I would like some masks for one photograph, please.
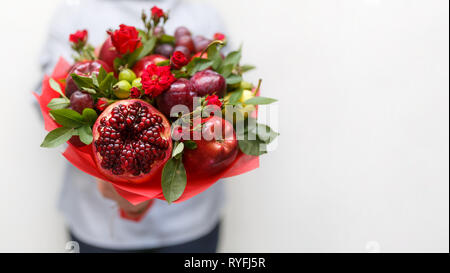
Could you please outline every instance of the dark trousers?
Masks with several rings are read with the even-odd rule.
[[[220,223],[218,223],[214,229],[209,233],[198,239],[185,243],[177,245],[165,247],[150,249],[123,250],[102,248],[88,244],[79,239],[71,232],[70,233],[71,240],[79,243],[80,253],[215,253],[217,250],[217,246],[219,237]]]

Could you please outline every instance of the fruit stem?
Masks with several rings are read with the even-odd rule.
[[[257,87],[254,91],[253,94],[253,96],[257,96],[256,95],[259,91],[262,83],[262,79],[259,79]]]
[[[201,58],[208,50],[211,46],[215,46],[216,44],[220,45],[224,45],[225,43],[223,41],[219,40],[215,40],[213,41],[201,52],[200,57]]]

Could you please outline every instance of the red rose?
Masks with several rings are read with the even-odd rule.
[[[208,106],[209,105],[215,105],[219,107],[223,106],[222,105],[222,103],[219,99],[217,95],[210,95],[208,96],[207,96],[205,100],[206,100]]]
[[[141,46],[141,40],[138,32],[135,27],[121,24],[120,29],[113,32],[114,33],[108,32],[111,36],[112,43],[116,49],[120,54],[132,53],[139,47]]]
[[[171,62],[172,66],[176,69],[180,69],[181,68],[189,63],[189,59],[180,51],[175,51],[172,56],[171,58]]]
[[[213,40],[219,40],[223,41],[227,38],[226,37],[224,34],[220,33],[215,33],[213,38],[215,39]]]
[[[101,97],[103,98],[99,98],[96,104],[96,108],[100,111],[106,110],[105,109],[109,104],[109,102],[107,98]]]
[[[164,16],[164,11],[156,6],[153,6],[151,9],[152,18],[157,19],[159,19]]]
[[[78,44],[80,43],[84,45],[87,42],[88,34],[87,30],[79,30],[69,36],[69,40],[71,43]]]
[[[172,83],[176,80],[172,74],[169,66],[157,66],[154,64],[149,64],[143,72],[141,82],[146,95],[148,95],[153,98],[157,96],[169,88]]]
[[[140,90],[136,87],[132,87],[130,90],[130,98],[138,98],[142,95],[141,94]]]

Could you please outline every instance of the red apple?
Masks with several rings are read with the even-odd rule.
[[[72,73],[74,73],[81,76],[90,76],[91,74],[99,71],[102,66],[106,71],[106,72],[110,72],[112,71],[109,65],[104,62],[100,60],[97,60],[93,61],[85,61],[74,64],[68,75],[66,79],[66,83],[65,94],[69,99],[74,92],[79,90],[78,86],[75,83],[71,76]]]
[[[221,99],[225,95],[227,84],[226,86],[226,81],[224,77],[220,74],[212,70],[207,69],[194,74],[190,80],[193,85],[196,92],[201,97],[208,95],[217,94]]]
[[[111,37],[107,37],[109,38],[105,41],[100,50],[99,57],[99,59],[103,61],[109,65],[111,67],[113,67],[114,63],[114,60],[119,57],[120,57],[120,55],[112,43]]]
[[[194,140],[197,145],[197,149],[185,149],[183,157],[183,162],[187,171],[195,175],[202,176],[208,176],[222,171],[229,167],[234,161],[238,153],[238,144],[234,130],[231,123],[219,117],[213,116],[202,120],[202,133],[201,140]]]
[[[140,60],[134,65],[133,70],[135,73],[137,77],[141,77],[143,72],[148,65],[151,64],[156,64],[160,62],[168,60],[167,58],[161,55],[155,54],[144,57]]]

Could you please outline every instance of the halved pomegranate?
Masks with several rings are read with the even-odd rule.
[[[108,106],[98,118],[93,128],[94,141],[92,146],[97,165],[101,173],[115,181],[139,183],[148,181],[165,163],[171,157],[172,147],[172,142],[170,132],[170,124],[162,113],[148,103],[137,99],[119,101]]]

